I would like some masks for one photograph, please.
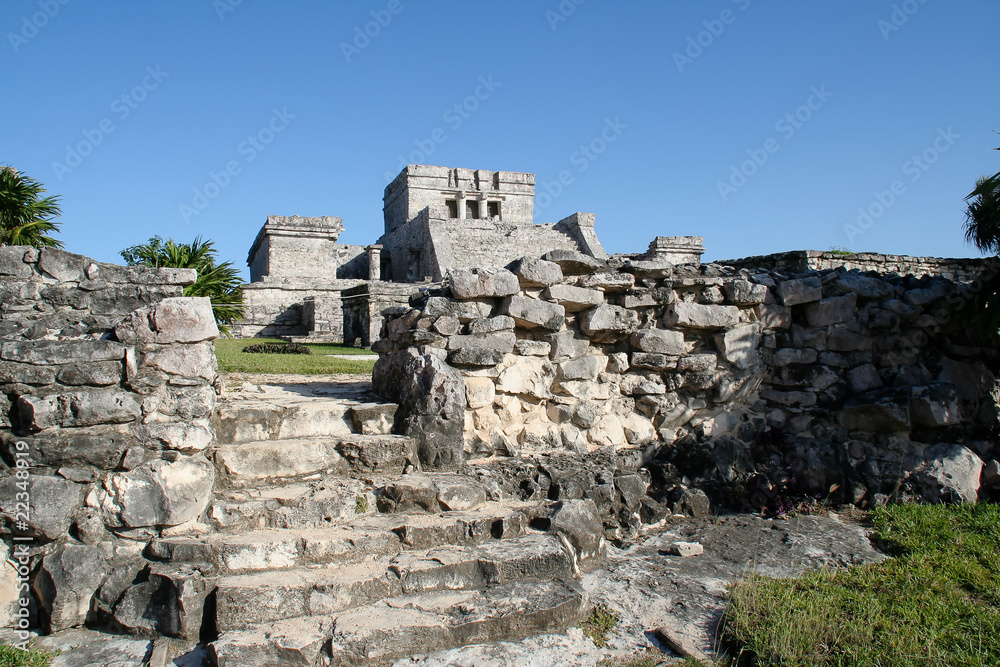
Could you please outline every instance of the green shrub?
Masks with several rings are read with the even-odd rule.
[[[275,354],[311,354],[312,352],[309,348],[303,345],[294,343],[260,343],[246,346],[241,350],[245,353],[251,353],[258,354],[262,353]]]

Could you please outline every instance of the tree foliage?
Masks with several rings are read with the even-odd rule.
[[[184,296],[204,296],[210,298],[216,321],[224,335],[231,334],[228,327],[242,318],[243,312],[242,280],[237,269],[229,261],[217,264],[216,251],[212,241],[203,241],[200,236],[188,244],[178,243],[171,239],[165,240],[156,235],[145,243],[128,247],[119,253],[127,264],[163,268],[194,268],[198,273],[195,283],[185,288]]]
[[[975,188],[965,199],[967,204],[965,226],[965,239],[984,253],[1000,254],[1000,172],[990,176],[985,176],[977,180]],[[979,332],[996,346],[1000,329],[1000,258],[994,257],[993,261],[977,280],[971,298],[965,305],[965,312],[970,322],[972,333]]]
[[[62,242],[48,235],[59,231],[59,223],[54,220],[61,214],[58,196],[42,196],[46,192],[41,183],[20,173],[12,167],[0,165],[0,245],[24,245],[36,247],[63,247]]]

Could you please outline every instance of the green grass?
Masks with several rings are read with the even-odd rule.
[[[51,658],[55,656],[55,653],[34,651],[31,650],[27,651],[8,645],[0,645],[0,667],[49,667]]]
[[[783,665],[910,667],[983,667],[1000,665],[1000,506],[986,503],[972,506],[926,505],[900,505],[877,509],[872,515],[877,539],[884,541],[895,558],[884,562],[834,571],[816,571],[795,580],[773,580],[754,575],[733,586],[726,621],[726,636],[757,659],[761,667]]]
[[[607,607],[603,605],[598,605],[593,610],[589,617],[581,622],[580,626],[586,636],[589,637],[598,648],[602,648],[606,647],[609,632],[615,628],[619,620],[616,614]]]
[[[276,339],[223,339],[219,338],[215,343],[220,372],[296,374],[324,374],[343,373],[370,376],[375,360],[350,360],[324,356],[331,354],[343,354],[347,355],[372,354],[368,349],[325,344],[306,345],[313,353],[306,355],[255,353],[243,353],[243,348],[251,344],[283,342]]]

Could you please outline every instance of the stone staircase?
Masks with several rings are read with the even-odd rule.
[[[563,630],[589,612],[589,598],[574,579],[595,552],[578,527],[592,517],[567,503],[523,502],[504,496],[495,483],[466,474],[421,472],[412,441],[407,437],[389,434],[395,405],[373,402],[364,385],[326,386],[291,385],[268,392],[240,391],[222,398],[214,418],[218,441],[214,454],[217,472],[215,498],[207,513],[210,532],[159,537],[147,547],[147,557],[173,572],[194,573],[206,592],[200,621],[202,638],[211,640],[208,659],[220,667],[390,664],[395,659],[469,644],[521,638],[538,633]]]

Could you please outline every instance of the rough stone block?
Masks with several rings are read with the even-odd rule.
[[[38,262],[39,269],[53,278],[61,282],[78,282],[86,279],[85,265],[91,262],[84,256],[67,252],[57,248],[48,247],[40,250]]]
[[[848,371],[848,379],[852,392],[856,393],[860,393],[881,387],[883,384],[882,380],[875,366],[871,364],[864,364]]]
[[[563,280],[563,272],[558,264],[541,259],[524,257],[507,266],[517,277],[521,287],[543,287],[556,284]]]
[[[557,362],[569,358],[574,358],[585,355],[590,347],[590,342],[588,339],[579,337],[576,331],[570,330],[548,335],[546,339],[551,346],[551,360]]]
[[[115,327],[116,338],[124,344],[153,343],[162,344],[203,342],[213,340],[219,336],[209,297],[172,297],[160,300],[155,304],[137,309]]]
[[[704,546],[697,542],[688,542],[676,541],[667,545],[664,550],[667,554],[682,557],[687,557],[704,554]]]
[[[382,435],[391,433],[398,405],[392,403],[363,403],[351,407],[351,414],[355,432],[365,435]]]
[[[123,363],[115,361],[82,363],[69,364],[59,369],[57,380],[63,384],[73,386],[82,386],[86,385],[99,386],[106,386],[120,383],[123,378]]]
[[[810,364],[815,363],[818,357],[817,350],[810,348],[783,348],[776,351],[772,358],[772,365],[779,368],[793,364]]]
[[[579,312],[603,304],[605,300],[602,291],[567,285],[552,285],[543,292],[543,298],[556,302],[563,306],[567,312]]]
[[[607,293],[612,293],[625,291],[630,289],[634,286],[635,278],[632,274],[620,272],[600,272],[582,276],[579,280],[579,285],[585,288],[600,289]]]
[[[518,340],[515,344],[515,351],[518,355],[527,356],[539,356],[546,357],[550,355],[552,348],[551,344],[546,342],[530,340]]]
[[[777,403],[791,407],[808,407],[816,404],[817,400],[815,393],[804,391],[779,391],[772,389],[762,389],[760,393],[761,399]]]
[[[760,323],[763,329],[767,330],[774,329],[786,329],[791,326],[792,322],[791,311],[789,307],[779,305],[775,304],[761,304],[758,308],[760,316]]]
[[[822,298],[822,284],[820,278],[816,277],[808,277],[806,278],[787,280],[779,283],[777,287],[777,294],[782,304],[786,306],[790,306],[817,301]]]
[[[29,278],[34,274],[31,264],[25,262],[25,257],[28,247],[26,246],[0,246],[0,275],[7,277],[24,278]]]
[[[663,321],[666,326],[680,326],[701,329],[726,329],[736,326],[739,322],[739,309],[734,306],[706,305],[686,302],[675,302],[668,305],[665,312]]]
[[[487,334],[505,331],[512,331],[515,327],[515,323],[512,317],[504,315],[498,315],[498,316],[472,321],[468,323],[468,333],[472,335]]]
[[[937,382],[925,386],[915,387],[909,404],[911,417],[914,423],[924,426],[933,427],[957,424],[963,422],[960,398],[954,386],[946,382]]]
[[[561,249],[557,249],[547,252],[541,259],[558,264],[564,275],[576,275],[593,273],[605,267],[605,263],[590,256],[576,251]]]
[[[605,304],[584,312],[579,319],[579,325],[582,332],[594,341],[600,343],[607,343],[616,342],[625,338],[635,331],[639,325],[639,318],[637,313],[619,306]]]
[[[116,473],[106,478],[101,495],[101,504],[107,525],[133,528],[146,526],[177,525],[199,517],[211,500],[216,468],[203,457],[198,456],[174,461],[158,460],[152,461],[126,473]]]
[[[873,390],[849,400],[838,415],[839,424],[850,431],[887,432],[909,431],[910,427],[909,402],[910,398],[910,387]]]
[[[961,445],[941,443],[927,448],[923,454],[929,467],[918,474],[932,488],[932,496],[925,498],[931,502],[954,501],[973,504],[977,502],[980,488],[983,462],[973,451]]]
[[[631,367],[661,370],[665,369],[669,366],[676,367],[676,360],[669,358],[663,354],[640,352],[634,352],[631,356]],[[626,364],[626,368],[630,365]]]
[[[519,296],[511,296],[504,300],[502,308],[503,313],[513,318],[518,326],[528,329],[540,328],[552,331],[557,331],[562,328],[565,321],[565,308],[560,305]]]
[[[767,288],[765,285],[752,283],[745,280],[733,280],[735,281],[725,283],[722,288],[726,300],[735,305],[754,305],[763,303],[767,296]]]
[[[677,331],[658,329],[639,329],[632,335],[631,344],[643,352],[677,356],[687,354],[690,346],[685,342],[684,333]]]
[[[120,343],[112,341],[93,340],[56,341],[52,340],[37,340],[33,341],[13,341],[0,344],[0,359],[16,362],[39,365],[60,365],[76,363],[87,363],[109,361],[121,361],[125,356],[125,347]]]
[[[843,272],[834,281],[835,286],[843,291],[855,293],[858,297],[872,299],[880,299],[890,296],[894,291],[892,285],[876,278],[861,275],[855,272]]]
[[[677,368],[678,372],[685,372],[702,373],[714,370],[717,365],[717,355],[713,353],[708,353],[704,354],[695,354],[680,358],[677,363]]]
[[[492,405],[496,394],[494,381],[490,378],[470,377],[464,378],[466,389],[466,396],[469,409],[474,410]]]
[[[43,396],[19,396],[18,401],[18,415],[22,422],[23,427],[33,430],[39,430],[55,427],[90,426],[102,424],[113,424],[133,422],[141,416],[141,407],[134,394],[112,389],[102,389],[91,391],[75,392]]]
[[[559,380],[596,380],[597,376],[606,369],[608,358],[603,355],[589,355],[570,360],[564,361],[558,364]]]
[[[759,324],[750,324],[733,328],[723,333],[715,335],[714,340],[717,348],[725,360],[733,364],[740,369],[747,369],[756,364],[759,359],[758,349],[761,341]]]
[[[73,520],[73,513],[79,508],[83,487],[63,478],[37,474],[32,474],[28,480],[28,532],[48,540],[55,540],[65,536]],[[19,510],[23,512],[23,506],[19,508],[16,500],[17,494],[26,492],[17,486],[17,479],[13,474],[0,479],[0,508],[9,526],[21,518],[17,516]]]
[[[452,271],[450,275],[450,286],[453,297],[462,300],[479,298],[502,297],[516,294],[520,291],[520,287],[517,276],[508,270],[499,268],[460,268]]]
[[[856,317],[856,307],[857,297],[854,293],[843,296],[826,298],[819,301],[810,303],[805,306],[806,319],[810,326],[817,327],[823,327],[833,324],[850,321]]]
[[[451,316],[457,318],[460,322],[465,323],[475,320],[490,317],[493,307],[492,302],[471,300],[465,301],[458,301],[443,297],[429,297],[424,307],[423,314],[428,317]]]
[[[97,547],[80,544],[65,544],[45,556],[33,583],[33,587],[42,608],[48,618],[51,630],[57,631],[82,625],[86,620],[91,607],[91,600],[105,577],[105,561]]]

